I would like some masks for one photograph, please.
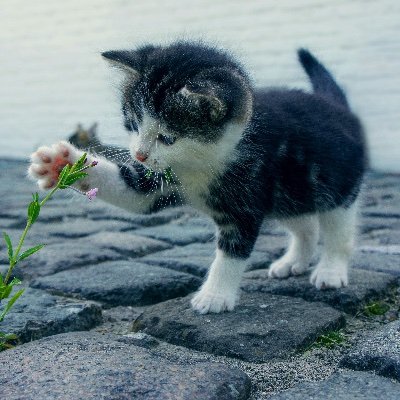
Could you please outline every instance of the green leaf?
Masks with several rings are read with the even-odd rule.
[[[89,173],[81,172],[75,172],[66,177],[63,183],[66,185],[70,186],[71,185],[77,181],[89,175],[87,174]]]
[[[12,287],[9,283],[9,285],[3,286],[0,289],[0,299],[3,299],[8,298],[12,290],[13,285]]]
[[[20,261],[24,259],[37,252],[45,246],[46,245],[42,244],[37,246],[36,246],[29,249],[25,251],[18,257],[18,261]]]
[[[0,321],[1,323],[4,319],[4,318],[9,311],[20,296],[24,293],[25,289],[20,289],[22,290],[17,291],[8,302],[3,311],[0,315]]]
[[[59,182],[63,182],[63,181],[65,178],[69,173],[71,167],[72,166],[68,164],[66,165],[65,165],[61,172],[60,172],[58,180]]]
[[[11,240],[7,233],[3,232],[4,239],[7,245],[8,251],[8,255],[10,262],[12,261],[13,257],[13,249]]]
[[[31,224],[32,224],[35,222],[39,215],[41,206],[39,202],[35,200],[30,203],[28,207],[28,218]]]
[[[87,153],[83,153],[83,154],[78,161],[75,162],[71,169],[71,173],[75,171],[79,172],[79,170],[83,168],[87,159]]]

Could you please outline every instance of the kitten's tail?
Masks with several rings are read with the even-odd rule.
[[[310,79],[314,92],[323,96],[328,100],[340,105],[348,109],[350,109],[347,99],[344,92],[336,82],[328,70],[306,49],[299,49],[298,54],[299,60]]]

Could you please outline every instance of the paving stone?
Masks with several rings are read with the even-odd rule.
[[[103,231],[87,237],[80,240],[80,243],[85,244],[88,246],[94,245],[98,247],[110,249],[129,257],[136,257],[143,256],[147,254],[171,248],[172,246],[165,242],[142,236],[126,232],[109,232]]]
[[[258,292],[298,297],[308,301],[317,301],[326,303],[335,308],[353,314],[357,313],[361,307],[372,300],[381,298],[389,291],[391,287],[396,286],[398,278],[392,275],[370,271],[360,270],[352,268],[349,272],[349,286],[345,288],[325,290],[317,290],[309,281],[309,273],[302,276],[290,277],[287,279],[272,279],[268,278],[268,270],[259,270],[247,272],[242,283],[242,289],[247,292]]]
[[[168,224],[170,225],[165,225],[143,228],[136,230],[135,233],[142,236],[146,236],[165,241],[175,245],[184,245],[195,242],[207,242],[212,240],[215,236],[215,228],[213,227],[194,225],[186,225]]]
[[[180,218],[184,215],[189,213],[193,214],[193,209],[189,209],[185,207],[170,208],[151,214],[136,214],[108,205],[104,204],[103,208],[97,208],[92,210],[88,210],[89,217],[94,220],[117,220],[130,222],[142,227],[148,227],[165,224]]]
[[[39,339],[43,337],[66,332],[88,330],[94,327],[102,322],[101,307],[91,302],[82,302],[51,295],[44,291],[30,288],[27,288],[23,294],[14,305],[1,324],[1,331],[9,333],[14,333],[18,335],[20,342],[26,342]]]
[[[334,374],[326,380],[317,382],[305,382],[279,394],[268,397],[272,400],[296,400],[313,399],[317,400],[321,399],[328,400],[374,400],[378,399],[395,400],[399,399],[400,385],[389,380],[366,372],[342,371],[344,372]]]
[[[373,371],[377,374],[396,379],[400,382],[400,321],[395,321],[385,325],[380,329],[373,333],[369,333],[361,337],[358,344],[350,350],[350,352],[341,360],[341,366],[357,370],[368,370]],[[400,392],[400,385],[398,391]]]
[[[80,400],[102,399],[107,400],[131,399],[144,400],[175,399],[228,400],[246,400],[250,394],[250,380],[242,371],[217,363],[204,362],[198,363],[176,363],[160,357],[150,350],[125,343],[116,335],[103,335],[96,333],[81,332],[53,336],[33,343],[25,344],[2,354],[2,369],[0,369],[0,385],[3,397],[12,400],[22,399],[26,400],[47,399]]]
[[[102,302],[111,306],[126,305],[135,306],[152,304],[179,296],[184,296],[198,288],[201,284],[201,280],[191,275],[128,260],[128,261],[109,262],[83,268],[62,272],[49,276],[36,279],[31,283],[32,287],[49,290],[53,292]]]
[[[14,270],[14,276],[31,279],[40,276],[44,276],[56,273],[62,271],[68,270],[82,266],[87,266],[107,261],[122,260],[124,256],[110,249],[98,247],[93,245],[81,244],[77,239],[68,239],[60,243],[49,244],[28,259],[21,262]]]
[[[179,247],[175,247],[171,249],[151,254],[142,258],[141,261],[149,264],[180,271],[190,273],[194,275],[204,277],[215,256],[216,247],[215,243],[193,243],[188,245]],[[256,269],[268,267],[273,260],[279,257],[283,250],[282,247],[275,248],[272,239],[269,243],[269,251],[267,245],[261,237],[258,248],[263,249],[263,251],[259,250],[254,250],[248,261],[248,269]]]
[[[356,267],[362,269],[370,270],[389,273],[398,276],[400,275],[400,258],[398,254],[392,254],[384,252],[366,252],[358,251],[353,257],[352,264]]]
[[[93,221],[85,218],[67,218],[69,219],[64,219],[62,223],[54,222],[53,223],[49,222],[43,223],[39,222],[35,225],[35,229],[39,230],[46,231],[48,235],[63,238],[78,238],[102,231],[119,231],[137,228],[129,222],[115,221]]]
[[[264,362],[289,356],[313,343],[318,336],[331,330],[343,327],[345,323],[344,317],[337,311],[321,303],[308,303],[301,299],[291,298],[283,296],[252,294],[244,294],[233,312],[218,314],[199,315],[190,308],[190,301],[189,297],[171,300],[148,308],[133,322],[133,330],[144,332],[176,345],[180,345],[193,349],[254,362]]]

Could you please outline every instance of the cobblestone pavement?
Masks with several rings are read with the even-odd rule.
[[[15,275],[22,278],[27,290],[1,325],[0,330],[19,334],[19,343],[15,348],[0,353],[0,398],[15,399],[261,399],[351,398],[374,399],[378,397],[397,398],[400,391],[400,327],[399,323],[400,233],[400,176],[371,173],[367,178],[362,203],[359,244],[353,262],[349,287],[338,290],[318,291],[309,284],[307,276],[278,281],[268,279],[266,269],[271,261],[283,253],[286,239],[280,228],[272,224],[264,225],[243,281],[241,302],[234,312],[217,315],[198,315],[189,308],[190,296],[199,287],[213,257],[214,247],[214,227],[211,221],[188,208],[169,209],[153,215],[135,215],[64,192],[56,195],[43,210],[27,239],[27,245],[48,244],[43,250],[16,269]],[[35,187],[25,177],[26,163],[0,159],[0,227],[16,241],[25,223],[25,208]],[[6,266],[5,245],[1,242],[0,263],[3,272]]]

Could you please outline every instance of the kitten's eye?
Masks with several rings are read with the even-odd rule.
[[[138,127],[135,121],[130,120],[126,120],[124,123],[125,128],[129,131],[132,132],[138,132]]]
[[[157,137],[158,140],[165,145],[169,145],[167,146],[174,144],[174,143],[176,140],[177,139],[171,136],[167,136],[162,134],[159,134]]]

